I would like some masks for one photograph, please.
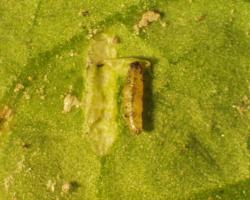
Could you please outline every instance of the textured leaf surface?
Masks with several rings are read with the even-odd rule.
[[[215,1],[195,0],[95,0],[50,1],[36,0],[2,0],[0,6],[0,110],[7,106],[12,109],[13,115],[9,121],[2,113],[0,124],[0,200],[51,200],[68,199],[72,200],[91,199],[158,199],[192,199],[196,200],[235,199],[246,200],[250,198],[249,187],[250,105],[250,5],[248,1],[219,0]],[[67,113],[63,113],[64,97],[70,93],[80,101],[84,102],[86,57],[91,37],[96,32],[104,32],[118,36],[121,42],[117,47],[118,57],[136,57],[149,59],[153,64],[153,71],[148,81],[152,81],[152,95],[147,93],[146,131],[138,136],[131,135],[120,115],[119,123],[119,134],[108,155],[101,157],[96,155],[84,134],[84,105],[78,108],[74,107]],[[133,27],[147,10],[158,10],[162,15],[161,21],[153,23],[138,35],[134,31]],[[65,192],[65,183],[70,183],[70,190]]]

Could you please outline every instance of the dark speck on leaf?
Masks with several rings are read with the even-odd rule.
[[[85,10],[86,11],[83,11],[82,10],[81,15],[85,17],[88,16],[89,16],[89,11]]]
[[[129,65],[133,68],[136,68],[137,69],[142,67],[141,63],[137,61],[132,63]]]
[[[25,149],[31,148],[30,147],[31,145],[27,143],[22,143],[22,147]]]
[[[205,20],[206,19],[206,15],[201,15],[200,17],[199,15],[196,19],[197,22],[200,22]]]
[[[95,65],[98,67],[99,67],[99,68],[104,66],[104,64],[103,63],[99,63]]]
[[[77,191],[77,190],[80,186],[80,184],[76,181],[72,181],[70,182],[71,188],[72,193],[73,192]]]

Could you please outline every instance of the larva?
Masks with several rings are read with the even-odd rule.
[[[131,131],[135,133],[135,134],[139,134],[143,129],[143,121],[142,117],[143,109],[143,101],[144,85],[143,80],[144,68],[149,66],[150,64],[149,62],[143,61],[135,61],[130,64],[130,69],[129,67],[127,78],[124,89],[124,112],[126,120]]]
[[[84,108],[85,112],[84,127],[85,136],[86,136],[97,155],[102,156],[107,155],[114,143],[120,131],[118,122],[120,117],[119,113],[121,104],[120,103],[120,95],[124,90],[122,101],[122,107],[125,106],[125,110],[123,110],[123,114],[125,114],[129,126],[132,131],[137,134],[141,132],[143,128],[142,111],[143,113],[143,74],[144,68],[150,66],[150,63],[146,60],[134,58],[117,58],[117,54],[115,46],[116,41],[114,37],[111,37],[105,34],[98,35],[91,41],[87,59],[87,64],[85,74],[85,85]]]

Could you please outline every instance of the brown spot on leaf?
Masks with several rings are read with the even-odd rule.
[[[10,120],[13,114],[13,110],[8,106],[5,105],[1,111],[0,112],[0,130],[5,123],[6,122]]]
[[[27,78],[31,83],[33,80],[34,79],[30,76],[28,76]]]
[[[88,14],[90,14],[88,10],[83,10],[82,12],[81,10],[81,15],[85,17],[88,16],[90,15]]]
[[[159,13],[155,11],[148,11],[144,13],[141,18],[139,22],[134,27],[134,29],[137,33],[141,30],[139,29],[145,28],[151,24],[153,22],[160,20],[161,16],[160,13]]]
[[[23,142],[21,144],[22,148],[26,149],[30,148],[31,145],[27,143]]]
[[[205,15],[201,15],[197,17],[196,16],[196,21],[199,22],[204,21],[205,20],[207,16]]]
[[[80,186],[80,184],[76,181],[69,181],[71,182],[66,182],[62,185],[61,192],[62,196],[64,194],[68,194],[76,191]]]
[[[31,99],[30,98],[30,96],[28,92],[26,91],[24,91],[24,98],[27,100]]]
[[[67,182],[63,184],[62,187],[62,193],[65,193],[66,194],[70,192],[71,188],[71,184],[68,182]]]
[[[14,91],[16,93],[17,93],[24,89],[24,88],[23,84],[19,83],[18,83],[15,88]]]
[[[37,89],[36,88],[36,93],[42,101],[43,100],[44,100],[46,96],[45,93],[45,87],[43,86],[41,87]]]
[[[239,105],[233,105],[233,109],[234,107],[240,114],[244,114],[248,111],[250,110],[250,98],[248,96],[244,96]]]

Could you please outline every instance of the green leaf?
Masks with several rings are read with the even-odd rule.
[[[223,200],[250,199],[249,193],[250,105],[250,3],[245,0],[234,1],[228,0],[207,1],[203,0],[112,0],[108,1],[98,0],[74,1],[56,0],[52,1],[32,0],[2,0],[0,6],[0,196],[0,200],[51,200],[68,199],[73,200],[94,199],[163,199]],[[119,133],[107,155],[100,156],[93,150],[85,132],[85,112],[86,70],[89,47],[95,33],[107,33],[118,37],[120,42],[117,46],[117,56],[121,58],[137,58],[149,60],[153,65],[153,70],[146,79],[147,88],[144,119],[145,129],[139,136],[132,135],[122,117],[121,109],[118,121]],[[136,34],[134,27],[148,9],[161,13],[161,21],[154,22]],[[68,95],[77,102],[81,102],[81,107],[74,103],[67,113],[63,112],[65,99]],[[116,101],[120,103],[122,97],[118,96]]]

